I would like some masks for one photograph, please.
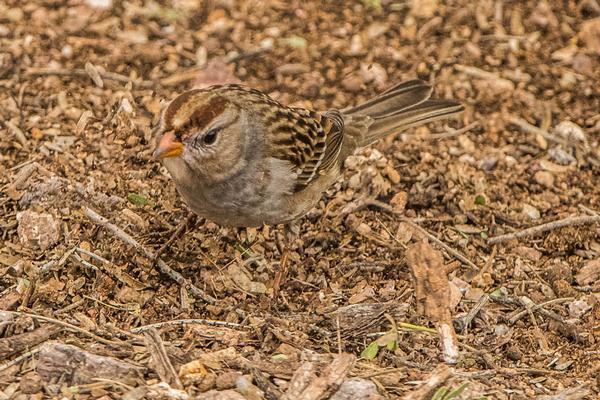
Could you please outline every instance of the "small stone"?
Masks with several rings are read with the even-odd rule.
[[[384,23],[376,22],[375,22],[370,25],[369,26],[366,31],[367,37],[371,40],[372,40],[386,33],[389,29],[389,25]]]
[[[394,195],[390,201],[390,204],[396,212],[401,212],[405,209],[407,202],[408,196],[407,192],[403,191],[400,191]]]
[[[24,375],[21,379],[20,384],[20,388],[23,393],[28,394],[34,394],[40,392],[42,388],[42,383],[40,375],[34,371],[30,371]]]
[[[295,76],[306,73],[310,71],[310,69],[307,65],[299,63],[288,63],[290,64],[285,64],[278,67],[275,71],[283,75]]]
[[[536,208],[528,204],[524,204],[522,209],[522,213],[531,219],[534,220],[540,219],[541,217],[540,211]]]
[[[349,75],[343,79],[342,84],[343,88],[349,91],[349,92],[356,93],[360,92],[362,89],[363,81],[361,77],[357,75]]]
[[[231,389],[236,387],[236,380],[243,375],[238,372],[226,372],[217,376],[215,384],[217,390],[222,390]]]
[[[588,50],[593,53],[600,54],[600,17],[599,17],[585,21],[581,24],[581,28],[579,33],[579,37],[585,45]]]
[[[586,135],[583,129],[578,125],[570,121],[563,121],[554,128],[554,132],[562,137],[566,140],[570,142],[586,142]]]
[[[554,175],[551,173],[547,171],[538,171],[534,174],[534,178],[535,182],[547,188],[549,188],[553,187],[554,183]]]
[[[106,9],[112,7],[112,0],[86,0],[85,3],[89,6],[93,8]]]
[[[28,210],[17,214],[18,227],[17,232],[21,243],[25,246],[34,249],[45,250],[58,242],[60,235],[59,224],[51,214],[47,213],[38,213]]]
[[[588,312],[592,309],[592,306],[586,302],[582,300],[576,300],[571,302],[567,303],[568,308],[570,317],[575,318],[579,318]]]
[[[385,173],[392,183],[397,184],[399,183],[401,178],[400,175],[392,165],[388,164],[385,169]]]
[[[421,18],[429,18],[433,17],[437,10],[439,10],[439,0],[412,0],[411,5],[410,12],[414,17]]]
[[[122,215],[130,222],[134,224],[137,228],[141,230],[145,230],[148,226],[148,222],[146,221],[136,213],[133,211],[127,208],[126,208],[122,210]]]
[[[521,360],[523,355],[521,351],[515,346],[509,346],[506,350],[506,357],[513,361],[517,361]]]
[[[588,261],[576,274],[575,277],[576,282],[581,286],[587,286],[600,281],[600,258]]]
[[[488,156],[479,161],[479,167],[484,171],[489,173],[490,172],[494,170],[498,162],[498,158],[494,156]]]
[[[573,70],[578,73],[588,75],[592,75],[594,72],[594,60],[586,54],[579,53],[573,58],[572,63]]]
[[[514,252],[521,257],[528,260],[536,262],[540,260],[542,255],[539,251],[533,248],[525,246],[519,246],[514,249]]]
[[[363,235],[367,235],[371,234],[372,230],[369,225],[368,225],[365,223],[360,223],[356,228],[355,230],[360,234]]]
[[[573,156],[560,147],[555,147],[548,150],[548,155],[551,160],[561,165],[568,165],[573,163],[577,161]]]
[[[378,400],[384,398],[377,392],[377,387],[371,380],[360,378],[351,378],[344,381],[340,386],[337,392],[330,397],[330,400],[358,400],[362,399],[369,400]]]
[[[374,83],[377,88],[382,89],[385,87],[388,79],[387,73],[384,67],[377,63],[362,63],[360,67],[360,73],[364,83],[367,84]]]

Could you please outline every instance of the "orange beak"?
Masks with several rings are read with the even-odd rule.
[[[164,133],[159,142],[153,154],[156,159],[161,159],[180,156],[182,154],[184,147],[183,143],[177,139],[173,131],[169,131]]]

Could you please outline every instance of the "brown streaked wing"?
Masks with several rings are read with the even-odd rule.
[[[334,110],[322,113],[301,109],[282,108],[277,110],[272,126],[272,150],[275,157],[288,160],[295,166],[298,174],[294,188],[296,192],[302,190],[311,182],[334,165],[340,152],[343,136],[343,121],[340,113]]]
[[[344,136],[344,123],[342,115],[338,110],[330,110],[322,114],[321,119],[321,124],[323,127],[327,137],[326,146],[326,150],[321,164],[318,171],[327,171],[338,162]]]

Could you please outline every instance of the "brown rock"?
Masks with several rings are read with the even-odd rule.
[[[587,262],[577,273],[575,276],[575,280],[579,285],[584,286],[592,284],[600,280],[600,259],[596,259]]]
[[[30,371],[21,378],[20,384],[20,388],[23,393],[27,394],[31,394],[38,393],[42,388],[42,381],[40,375],[34,371]]]
[[[535,182],[545,187],[549,188],[553,187],[554,183],[554,178],[553,174],[547,171],[538,171],[534,174],[534,178]]]
[[[579,37],[586,47],[589,52],[595,53],[600,55],[600,17],[599,17],[583,22],[579,33]]]
[[[243,375],[240,373],[235,371],[233,372],[226,372],[221,374],[217,376],[215,384],[216,384],[216,389],[219,390],[231,389],[236,387],[236,383],[237,379]]]
[[[18,226],[17,230],[20,242],[25,246],[33,249],[46,250],[57,242],[60,237],[59,225],[55,218],[50,213],[37,213],[29,210],[17,214]]]
[[[36,370],[43,382],[47,384],[61,380],[63,384],[74,385],[91,383],[97,378],[113,379],[131,385],[136,384],[143,375],[144,368],[115,358],[98,355],[83,350],[75,346],[69,345],[54,341],[49,341],[44,344],[39,352]]]
[[[350,75],[346,77],[345,77],[342,82],[342,86],[347,90],[353,93],[357,93],[361,91],[363,85],[363,81],[361,77],[357,75]]]

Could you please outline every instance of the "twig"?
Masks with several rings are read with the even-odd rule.
[[[530,134],[539,135],[551,141],[562,144],[568,147],[569,143],[568,142],[538,127],[531,124],[524,119],[513,115],[510,115],[506,117],[507,122],[517,126],[523,131]]]
[[[84,329],[63,321],[49,317],[17,311],[9,311],[7,310],[3,313],[8,313],[17,316],[23,316],[28,317],[42,321],[52,323],[63,327],[70,330],[83,334],[92,338],[101,343],[111,346],[125,346],[129,347],[130,345],[126,342],[118,341],[120,342],[105,339],[95,334]]]
[[[467,125],[462,128],[455,130],[450,130],[446,132],[430,134],[424,137],[425,140],[439,140],[453,137],[458,136],[467,132],[471,130],[480,125],[480,121],[475,121]]]
[[[483,307],[483,306],[489,302],[490,298],[488,294],[484,294],[477,303],[468,313],[462,320],[462,327],[461,332],[464,336],[467,332],[467,329],[471,322]]]
[[[23,361],[30,357],[31,357],[39,352],[43,344],[36,347],[35,347],[29,351],[22,354],[14,359],[3,364],[0,364],[0,372],[2,372],[11,367],[18,364]]]
[[[181,319],[179,320],[173,320],[150,324],[131,329],[130,332],[135,334],[143,332],[152,329],[159,329],[166,326],[173,326],[193,324],[205,325],[214,326],[220,326],[229,328],[234,329],[246,329],[248,328],[240,324],[223,321],[219,321],[202,319]]]
[[[488,240],[489,245],[505,242],[513,239],[517,239],[535,235],[545,232],[570,226],[578,226],[600,222],[600,216],[596,215],[592,216],[586,216],[568,217],[563,219],[550,222],[536,226],[517,232],[497,236],[493,237]]]
[[[459,252],[455,250],[446,244],[423,228],[418,225],[410,219],[404,216],[400,213],[396,211],[389,205],[380,201],[373,199],[368,199],[364,201],[364,205],[370,205],[378,207],[385,211],[395,215],[399,216],[400,220],[407,223],[420,232],[433,242],[445,250],[459,260],[476,270],[479,271],[479,267]]]
[[[583,205],[579,205],[579,208],[583,211],[591,215],[598,216],[600,216],[600,213]]]
[[[128,274],[122,271],[116,266],[111,262],[103,257],[93,252],[87,250],[80,247],[76,247],[75,250],[79,253],[86,255],[100,262],[102,266],[100,268],[105,272],[109,274],[119,281],[126,285],[138,290],[146,288],[146,285],[140,282]],[[89,263],[82,259],[78,256],[79,260],[85,265],[97,268],[94,264]]]
[[[544,309],[543,307],[554,304],[558,304],[574,300],[574,297],[568,297],[564,298],[560,298],[554,299],[538,304],[529,304],[530,299],[527,300],[520,298],[519,301],[526,309],[518,312],[514,316],[510,317],[508,321],[511,325],[514,324],[526,315],[527,315],[529,311],[534,312],[538,312],[542,314],[547,317],[554,319],[560,322],[564,323],[564,320],[557,314]]]
[[[144,332],[144,336],[146,340],[146,346],[155,365],[155,369],[161,380],[178,389],[182,389],[183,386],[170,360],[165,348],[164,343],[158,332],[153,328]]]
[[[191,283],[178,272],[172,269],[160,258],[156,258],[153,252],[141,244],[131,236],[88,207],[84,207],[83,209],[86,216],[94,222],[106,228],[124,242],[138,250],[151,260],[155,260],[155,264],[157,265],[161,272],[168,276],[178,284],[185,287],[195,296],[202,299],[206,302],[211,303],[215,303],[217,300],[213,297],[209,295],[202,290]]]
[[[63,76],[72,76],[88,78],[91,77],[85,69],[73,69],[51,68],[30,68],[26,70],[25,74],[29,76],[44,76],[48,75]],[[148,89],[153,88],[157,85],[154,82],[142,80],[135,80],[123,75],[111,72],[102,71],[98,71],[101,78],[115,81],[126,84],[130,83],[135,86],[142,89]]]
[[[174,241],[178,239],[189,224],[196,220],[196,214],[190,213],[177,227],[174,232],[171,236],[159,249],[155,254],[155,258],[159,258],[164,252],[168,248],[172,245]]]

